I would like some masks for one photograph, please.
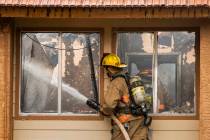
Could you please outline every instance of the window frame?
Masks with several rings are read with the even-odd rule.
[[[104,41],[104,29],[102,28],[81,27],[71,28],[53,28],[55,27],[49,28],[43,28],[27,27],[23,28],[17,27],[15,33],[15,43],[16,41],[15,49],[16,47],[15,56],[15,64],[14,68],[15,72],[15,105],[14,110],[15,120],[102,120],[105,118],[100,114],[89,114],[85,115],[81,114],[69,115],[71,114],[63,115],[59,115],[61,116],[54,114],[53,115],[46,113],[38,113],[32,114],[34,113],[30,113],[27,115],[21,115],[20,111],[21,81],[21,62],[21,51],[22,47],[21,40],[21,33],[24,32],[36,32],[45,33],[52,32],[73,33],[92,33],[96,32],[100,34],[100,60],[103,55],[104,44],[103,39]],[[104,79],[103,77],[104,73],[102,68],[100,66],[99,71],[100,78],[99,81],[99,85],[100,85],[98,90],[99,94],[99,102],[103,104],[104,98]]]
[[[143,32],[151,32],[149,33],[158,32],[164,32],[177,31],[184,31],[195,32],[195,52],[196,56],[195,69],[195,85],[196,85],[195,89],[196,95],[195,93],[196,98],[195,102],[196,104],[195,108],[196,110],[195,115],[190,116],[178,115],[167,115],[169,116],[163,115],[152,115],[153,119],[158,120],[199,120],[199,115],[200,109],[199,111],[200,105],[200,27],[144,27],[146,28],[140,27],[113,27],[112,30],[112,47],[111,51],[116,54],[117,52],[117,33],[136,32],[140,33]]]

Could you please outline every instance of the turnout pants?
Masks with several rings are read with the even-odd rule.
[[[143,118],[144,120],[143,116],[142,118],[135,120],[134,120],[127,122],[126,127],[127,125],[127,131],[129,135],[131,140],[148,140],[148,127],[144,126],[143,123]],[[116,124],[112,126],[112,139],[110,140],[125,140],[125,139],[121,131],[120,130],[120,129]]]

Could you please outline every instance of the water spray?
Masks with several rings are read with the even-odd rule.
[[[51,70],[45,66],[37,62],[33,62],[25,61],[24,66],[23,65],[24,70],[31,74],[34,77],[41,80],[42,81],[50,84],[55,87],[58,87],[58,79],[53,77],[50,73]],[[63,82],[61,83],[62,89],[62,90],[66,92],[68,94],[81,101],[85,103],[87,102],[88,98],[86,97],[77,90],[74,88]],[[57,75],[54,76],[57,77]]]

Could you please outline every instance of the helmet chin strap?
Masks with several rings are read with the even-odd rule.
[[[112,76],[112,72],[107,68],[109,67],[104,68],[106,69],[106,72],[107,76],[111,78]]]
[[[107,74],[108,77],[113,78],[111,77],[117,73],[118,72],[111,69],[113,68],[107,67],[105,67]]]

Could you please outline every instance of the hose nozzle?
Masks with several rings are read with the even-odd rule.
[[[95,100],[91,99],[88,99],[86,103],[88,106],[96,110],[97,111],[101,110],[100,109],[100,104],[98,104]]]

